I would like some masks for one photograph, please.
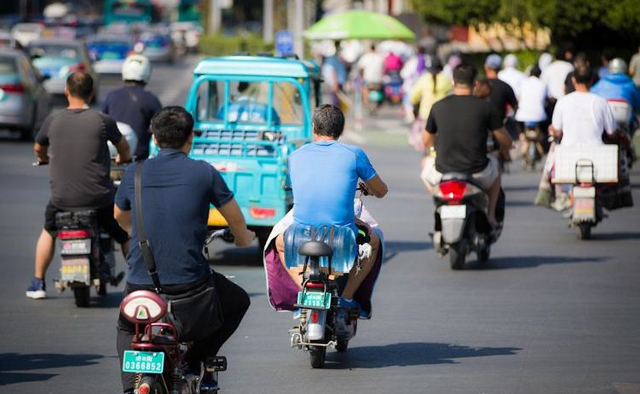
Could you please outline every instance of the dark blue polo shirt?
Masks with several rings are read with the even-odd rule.
[[[145,161],[142,176],[142,196],[144,228],[158,269],[161,284],[166,285],[191,283],[204,278],[209,270],[208,264],[202,253],[205,239],[207,235],[207,224],[210,204],[219,207],[230,201],[234,196],[220,175],[209,163],[188,158],[184,153],[176,149],[160,149],[158,156]],[[134,187],[134,178],[136,163],[128,167],[123,177],[115,199],[116,205],[122,210],[132,210],[133,228],[130,250],[126,260],[129,268],[127,282],[134,284],[152,284],[138,244]]]

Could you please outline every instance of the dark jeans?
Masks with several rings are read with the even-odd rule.
[[[215,356],[221,347],[233,334],[242,320],[250,304],[249,296],[242,288],[229,280],[224,276],[218,273],[214,273],[215,285],[218,293],[223,319],[223,325],[207,338],[193,343],[187,356],[189,364],[195,365],[209,357]],[[135,332],[135,326],[120,315],[117,326],[117,348],[121,366],[124,352],[129,349]],[[194,284],[162,286],[168,294],[178,294],[192,288]],[[135,374],[127,373],[122,373],[123,392],[133,390]],[[137,290],[149,290],[153,291],[153,287],[149,285],[135,285],[127,283],[123,296]]]

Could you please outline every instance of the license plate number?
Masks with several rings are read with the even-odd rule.
[[[90,284],[90,270],[89,266],[90,262],[88,257],[83,257],[79,258],[63,258],[60,271],[61,273],[61,280],[68,282],[73,282],[84,283],[88,285]]]
[[[440,215],[441,219],[464,219],[466,216],[466,205],[445,205],[440,208]]]
[[[152,352],[134,351],[126,350],[124,353],[122,368],[122,372],[137,373],[142,373],[159,374],[163,373],[164,367],[164,353],[160,352]]]
[[[330,309],[331,301],[331,294],[323,292],[298,292],[298,300],[297,304],[301,306],[305,306],[313,308],[317,308]]]
[[[115,52],[106,52],[102,55],[102,59],[109,60],[113,60],[120,59],[121,57],[119,53]]]
[[[91,239],[82,239],[80,240],[61,241],[61,245],[60,254],[63,255],[75,255],[90,254],[91,250]]]

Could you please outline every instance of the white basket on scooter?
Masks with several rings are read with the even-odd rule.
[[[553,183],[567,183],[574,184],[578,182],[590,182],[594,179],[596,183],[618,183],[618,145],[585,146],[585,145],[565,147],[558,145],[555,150],[555,167],[554,176],[552,180]],[[584,165],[584,163],[593,163],[593,169],[591,165]]]

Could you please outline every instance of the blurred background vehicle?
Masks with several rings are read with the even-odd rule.
[[[88,39],[87,44],[90,56],[94,61],[94,68],[97,73],[102,74],[121,74],[123,63],[128,54],[133,50],[134,43],[131,37],[127,35],[105,34],[99,34]]]
[[[134,51],[142,54],[148,58],[151,62],[161,62],[172,63],[175,59],[175,47],[168,28],[164,26],[155,26],[141,33],[137,39],[134,47]]]
[[[20,131],[22,140],[31,140],[51,109],[51,98],[42,83],[46,78],[40,75],[24,53],[19,50],[4,48],[0,48],[0,127]]]
[[[82,41],[60,38],[43,38],[31,42],[28,47],[29,56],[31,56],[33,65],[39,70],[40,74],[49,78],[43,83],[49,93],[63,96],[67,77],[72,73],[76,71],[83,71],[88,73],[93,77],[95,84],[95,90],[99,87],[98,74],[94,71],[86,45]]]
[[[26,46],[33,40],[40,38],[41,34],[44,29],[44,26],[38,23],[18,23],[12,28],[11,32],[13,36],[22,46]]]
[[[11,33],[6,31],[0,31],[0,47],[3,48],[22,49],[22,48],[21,44],[17,41]]]
[[[200,37],[203,33],[203,29],[200,25],[194,22],[175,22],[170,25],[171,38],[172,38],[177,54],[182,54],[197,51]]]
[[[106,0],[104,8],[104,23],[107,25],[120,22],[127,23],[134,23],[141,22],[152,23],[156,18],[156,12],[154,6],[150,0]]]

